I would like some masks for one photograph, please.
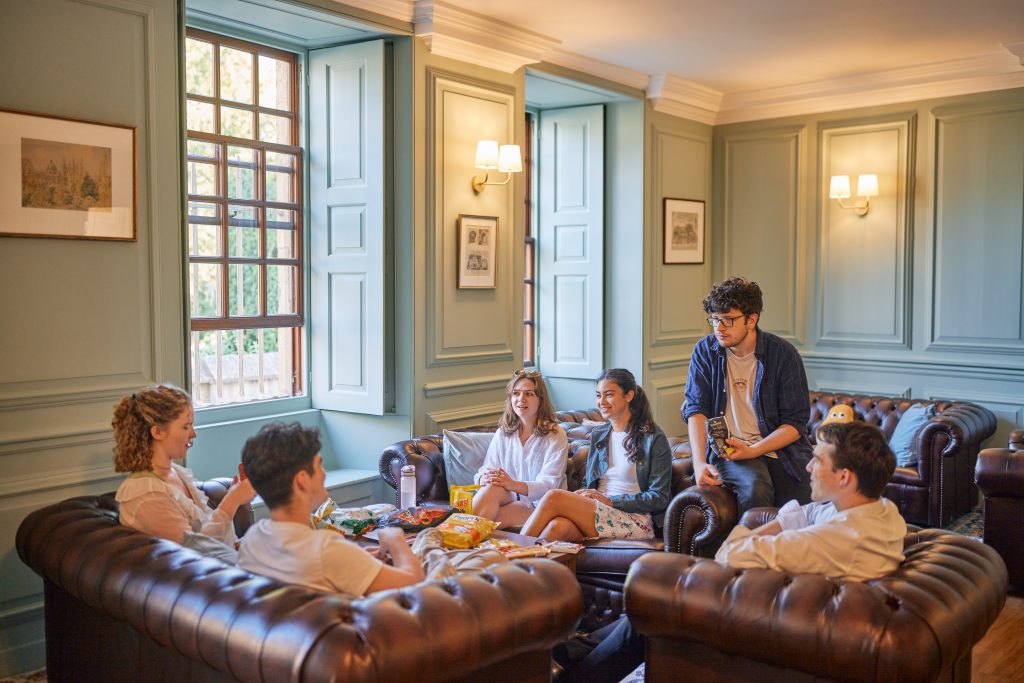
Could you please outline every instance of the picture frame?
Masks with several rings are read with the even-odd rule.
[[[705,214],[705,202],[700,200],[664,198],[664,241],[663,264],[704,264]]]
[[[110,124],[17,111],[0,110],[0,236],[129,241],[137,240],[137,226],[136,127]]]
[[[496,287],[496,250],[498,223],[498,217],[460,214],[457,223],[457,289],[492,289]]]

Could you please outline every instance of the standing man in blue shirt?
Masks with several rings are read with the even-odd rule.
[[[803,363],[794,345],[757,327],[763,306],[762,293],[757,283],[734,277],[715,285],[702,302],[713,333],[698,341],[692,354],[681,413],[687,423],[692,452],[695,482],[706,485],[725,485],[737,495],[739,514],[753,507],[780,506],[793,498],[803,504],[810,501],[810,489],[806,466],[813,452],[805,431],[809,415],[808,385]],[[731,434],[724,449],[709,448],[707,419],[723,416]]]

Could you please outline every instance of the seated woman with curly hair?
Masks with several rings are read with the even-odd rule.
[[[234,481],[216,510],[209,508],[205,494],[198,490],[191,472],[173,461],[184,458],[196,435],[193,423],[194,415],[190,397],[185,391],[169,385],[158,385],[144,388],[119,400],[115,407],[112,423],[115,438],[114,463],[116,472],[130,472],[116,492],[120,522],[139,531],[187,545],[202,546],[195,539],[196,534],[214,539],[234,548],[237,540],[233,526],[233,518],[238,508],[250,502],[256,494],[248,480]]]

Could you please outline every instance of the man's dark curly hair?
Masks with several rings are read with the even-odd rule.
[[[296,421],[290,424],[274,423],[264,425],[257,434],[249,438],[244,445],[241,459],[244,470],[257,494],[259,494],[268,508],[272,509],[286,505],[291,501],[293,478],[301,469],[311,474],[314,470],[314,459],[321,447],[318,429],[311,427],[305,427]]]
[[[703,309],[708,314],[724,314],[736,307],[744,315],[760,314],[763,308],[762,292],[757,283],[738,277],[732,277],[714,286],[703,300]]]

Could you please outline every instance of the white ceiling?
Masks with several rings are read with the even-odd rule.
[[[1024,42],[1024,0],[861,0],[855,3],[838,0],[444,0],[448,3],[559,40],[559,49],[651,75],[671,75],[716,90],[725,95],[833,79],[844,79],[913,66],[943,63],[971,58],[1014,59],[1004,45]]]

